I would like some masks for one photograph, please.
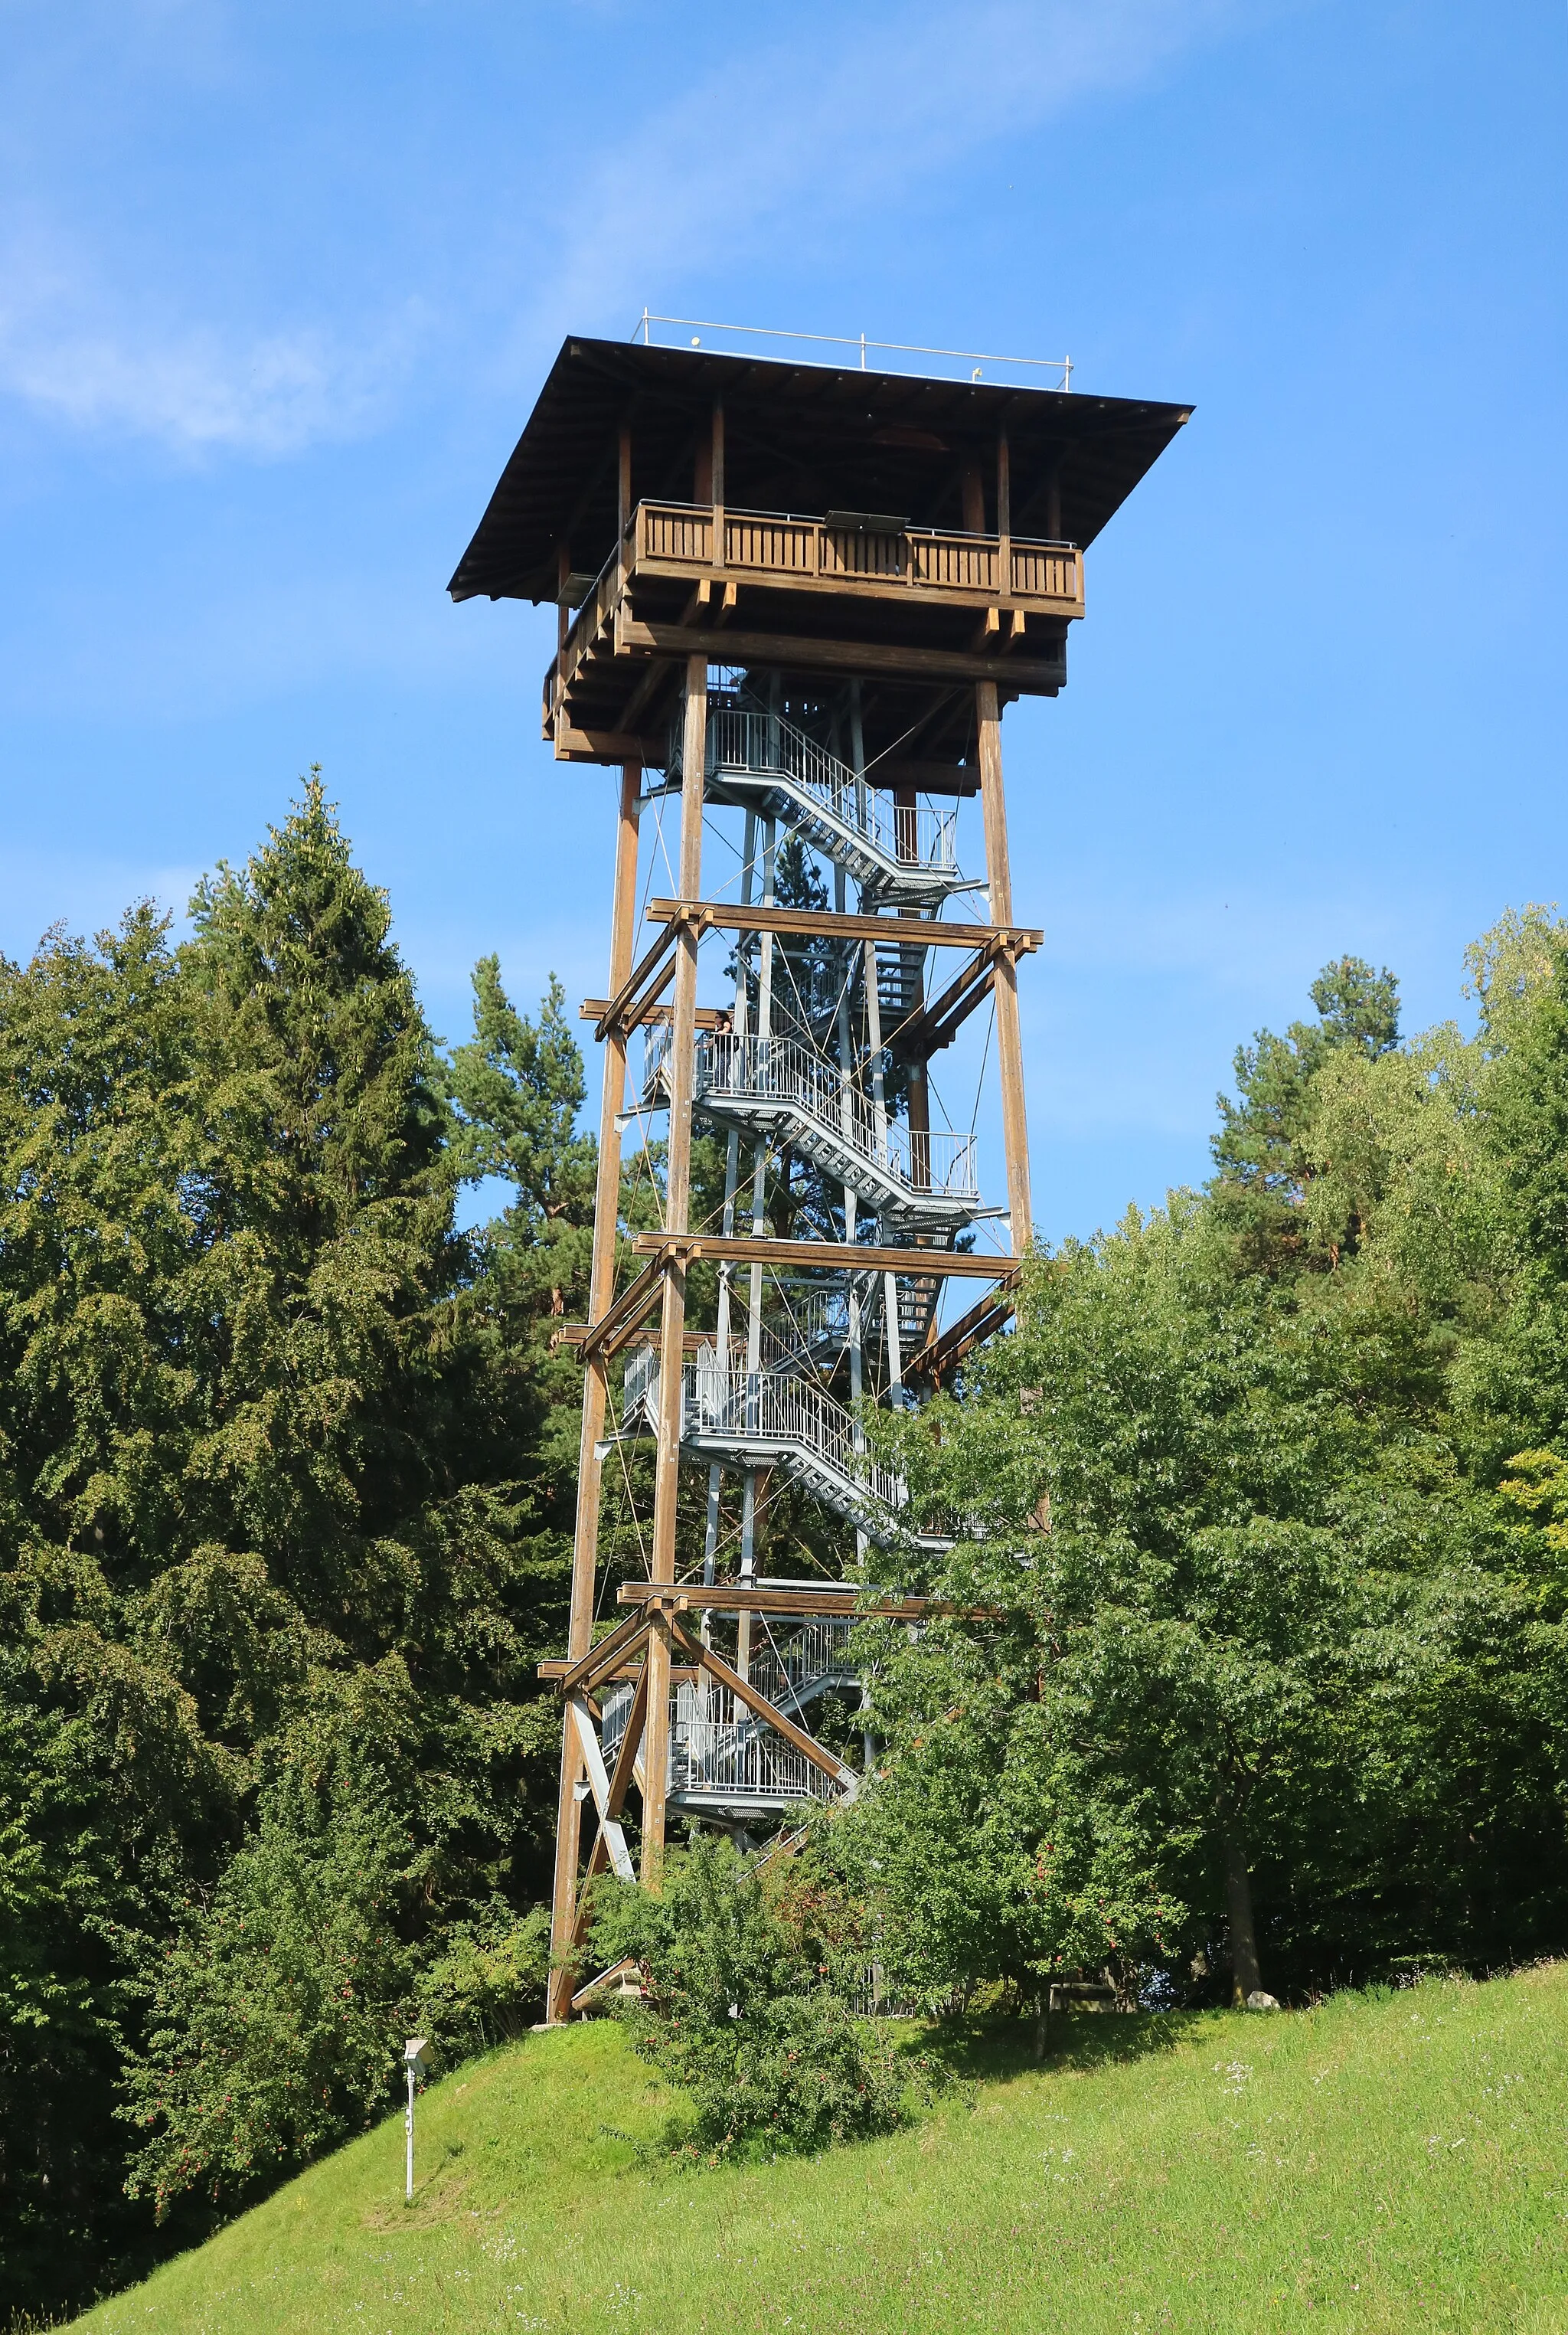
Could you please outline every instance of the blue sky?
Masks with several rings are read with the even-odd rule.
[[[537,741],[537,683],[554,640],[551,612],[448,602],[442,590],[563,334],[629,332],[639,309],[1047,355],[1071,351],[1077,388],[1195,402],[1196,418],[1093,549],[1068,693],[1007,718],[1016,908],[1048,931],[1023,978],[1037,1215],[1047,1234],[1082,1233],[1205,1170],[1214,1099],[1240,1038],[1300,1012],[1317,966],[1350,949],[1399,972],[1412,1028],[1459,1010],[1463,945],[1509,905],[1563,895],[1563,137],[1568,14],[1556,1],[1034,0],[735,7],[636,0],[0,0],[0,946],[23,954],[55,918],[92,927],[149,890],[179,906],[203,867],[245,854],[317,760],[444,1034],[466,1032],[469,966],[493,947],[522,1003],[557,969],[574,1000],[602,986],[614,779],[557,770]]]

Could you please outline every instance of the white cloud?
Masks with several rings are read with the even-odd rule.
[[[740,51],[675,102],[653,96],[639,132],[617,120],[613,147],[574,177],[574,198],[558,262],[532,307],[528,338],[569,306],[578,315],[627,310],[628,325],[646,287],[738,256],[769,230],[798,236],[915,190],[937,191],[939,172],[977,149],[1034,128],[1089,95],[1137,82],[1181,50],[1234,24],[1239,0],[935,0],[934,5],[876,11],[870,24],[847,13],[836,49],[816,35]]]
[[[494,157],[510,216],[478,233],[471,209],[453,207],[444,168],[411,208],[398,179],[342,183],[348,210],[367,200],[400,287],[390,298],[320,284],[305,314],[297,286],[246,296],[242,269],[212,260],[213,232],[266,249],[266,222],[230,208],[215,180],[212,218],[189,209],[159,228],[130,214],[66,231],[78,198],[69,179],[41,195],[36,155],[28,194],[0,229],[0,390],[72,429],[143,435],[184,453],[286,457],[321,439],[360,437],[384,419],[435,344],[479,376],[530,374],[566,317],[627,320],[645,296],[678,298],[678,288],[784,237],[803,242],[942,187],[942,175],[974,150],[1032,130],[1088,97],[1137,82],[1178,53],[1238,22],[1241,0],[931,0],[818,17],[807,32],[727,42],[724,63],[693,85],[677,73],[605,110],[599,144],[579,119],[537,143],[517,178],[515,158]],[[143,1],[133,18],[138,71],[164,86],[190,79],[169,44],[200,32],[201,81],[239,82],[235,62],[208,55],[229,15],[182,0]],[[457,129],[442,117],[430,150],[450,164]],[[596,71],[591,15],[575,63],[586,76]],[[500,365],[470,363],[479,340],[505,342]]]
[[[107,289],[99,264],[62,235],[34,220],[15,223],[0,251],[0,388],[54,419],[82,429],[127,431],[153,438],[183,453],[237,452],[263,458],[286,456],[322,438],[356,436],[383,410],[408,371],[425,322],[420,303],[410,299],[399,312],[353,336],[302,320],[258,329],[180,317],[167,299],[128,297]]]

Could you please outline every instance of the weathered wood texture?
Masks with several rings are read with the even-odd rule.
[[[1013,1247],[1021,1254],[1032,1239],[1031,1197],[1016,965],[1011,954],[998,954],[995,971],[996,1033],[1009,1204]],[[1003,926],[1011,921],[1011,893],[1000,737],[1001,721],[995,684],[987,681],[976,685],[975,702],[987,872],[992,921]]]
[[[590,1361],[585,1373],[568,1636],[569,1657],[579,1661],[588,1651],[591,1636],[601,1492],[601,1467],[597,1453],[603,1433],[607,1389],[603,1356]],[[609,1310],[613,1295],[621,1149],[618,1118],[624,1098],[626,1041],[624,1031],[608,1037],[604,1062],[589,1303],[590,1325]],[[640,766],[629,763],[622,770],[611,933],[611,983],[617,986],[629,970],[635,927],[635,900],[642,775]],[[571,1728],[564,1729],[552,1916],[552,1945],[557,1953],[567,1952],[575,1933],[581,1811],[576,1790],[584,1768]],[[566,2015],[571,1983],[569,1970],[553,1971],[547,1996],[547,2018],[553,2021]]]

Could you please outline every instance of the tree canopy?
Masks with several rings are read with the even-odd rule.
[[[581,1381],[551,1329],[584,1308],[596,1175],[581,1056],[554,982],[530,1016],[479,959],[471,1038],[445,1051],[315,774],[279,828],[198,887],[186,935],[145,902],[92,941],[53,929],[26,964],[0,961],[0,2247],[12,2305],[57,2311],[121,2280],[380,2112],[405,2021],[459,2052],[519,2030],[541,1980],[559,1723],[536,1665],[564,1644]],[[694,1840],[661,1901],[605,1890],[600,1939],[651,1972],[643,2048],[694,2087],[705,2148],[812,2146],[905,2113],[863,2004],[1044,2010],[1053,1985],[1104,1981],[1128,2002],[1283,1997],[1447,1962],[1480,1971],[1563,1948],[1568,1924],[1568,927],[1534,907],[1505,916],[1468,958],[1476,1022],[1401,1037],[1394,975],[1345,955],[1311,985],[1314,1014],[1240,1049],[1204,1188],[1030,1258],[1014,1325],[924,1410],[866,1421],[949,1533],[877,1554],[878,1579],[935,1593],[950,1611],[919,1634],[860,1624],[870,1699],[849,1729],[870,1745],[857,1794],[764,1889],[744,1859]],[[832,999],[842,968],[806,944],[781,957],[802,1027]],[[781,1183],[773,1223],[843,1228],[833,1189],[805,1171]],[[628,1226],[656,1209],[662,1155],[649,1146],[621,1198]],[[801,1502],[772,1516],[775,1551],[831,1533]],[[717,1206],[723,1150],[705,1138],[694,1163],[699,1219]],[[780,895],[815,899],[809,859],[780,851]],[[488,1220],[462,1228],[464,1187],[500,1197]]]
[[[244,867],[221,867],[197,889],[187,941],[145,904],[92,944],[52,932],[28,965],[0,964],[0,1919],[7,1936],[0,2068],[0,2244],[19,2300],[50,2305],[118,2272],[148,2242],[139,2190],[177,2216],[229,2201],[380,2106],[387,2033],[455,1932],[523,1915],[546,1885],[556,1744],[534,1669],[564,1626],[575,1454],[540,1325],[582,1293],[594,1147],[575,1132],[583,1068],[552,991],[536,1025],[509,1006],[492,959],[478,967],[476,1039],[444,1064],[392,936],[388,901],[361,876],[315,779]],[[454,1228],[460,1181],[500,1174],[515,1196],[497,1222],[472,1235]],[[244,2076],[245,2034],[265,2018],[276,2039],[266,2073]],[[293,2107],[257,2104],[253,2084],[293,2088]],[[296,1981],[305,1991],[279,2026],[276,2004]]]

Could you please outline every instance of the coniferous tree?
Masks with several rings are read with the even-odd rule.
[[[391,1842],[391,1922],[416,1971],[460,1933],[496,1939],[541,1885],[554,1784],[535,1662],[556,1640],[569,1479],[540,1493],[538,1343],[516,1337],[493,1247],[453,1230],[461,1156],[433,1042],[391,935],[387,901],[360,876],[317,781],[243,868],[220,867],[197,892],[191,939],[178,950],[148,908],[92,945],[51,935],[29,966],[0,966],[0,1651],[6,1728],[0,1741],[0,1933],[21,1941],[0,1984],[0,2105],[28,2103],[5,2123],[0,2242],[16,2301],[53,2308],[128,2265],[150,2226],[121,2192],[129,2144],[181,2231],[180,2179],[216,2167],[225,2199],[278,2168],[228,2114],[220,2065],[191,2039],[244,2029],[245,1958],[202,1950],[237,1848],[251,1909],[330,1843],[339,1864],[373,1834]],[[266,1917],[299,1954],[324,1892],[297,1888]],[[336,2043],[301,2025],[302,2053],[361,2050],[361,2009],[344,2006]],[[333,2131],[369,2098],[358,2075],[334,2094]],[[568,1181],[583,1160],[558,1112],[551,1129]],[[132,2131],[116,2129],[117,2086],[135,2069]],[[317,2146],[329,2127],[300,2124],[284,2153]]]

